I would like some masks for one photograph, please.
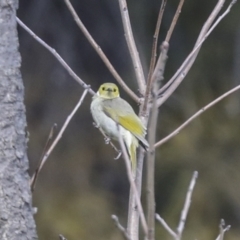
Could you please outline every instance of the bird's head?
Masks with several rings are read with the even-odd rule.
[[[107,99],[112,99],[116,98],[120,96],[119,94],[119,90],[116,84],[110,83],[105,83],[101,85],[98,90],[97,95],[102,98]]]

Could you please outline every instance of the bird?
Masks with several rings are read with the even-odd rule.
[[[97,127],[101,128],[107,136],[111,139],[118,141],[119,139],[119,132],[121,135],[128,152],[131,162],[133,175],[134,173],[135,175],[137,162],[136,157],[136,150],[139,144],[146,150],[148,149],[149,145],[145,138],[146,132],[146,128],[140,118],[136,114],[130,104],[125,100],[120,97],[119,90],[117,85],[113,83],[103,83],[99,88],[96,94],[93,96],[90,108],[92,116]]]

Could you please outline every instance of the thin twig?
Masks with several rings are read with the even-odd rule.
[[[44,155],[41,162],[39,166],[38,175],[43,166],[47,160],[49,156],[61,138],[66,128],[76,112],[78,110],[82,103],[88,91],[88,89],[85,89],[80,99],[77,104],[74,108],[73,110],[67,118],[61,129],[53,142],[49,148]],[[36,182],[36,178],[35,173],[32,178],[31,183]],[[35,182],[34,180],[35,178]]]
[[[150,65],[149,72],[148,81],[150,80],[153,73],[156,61],[157,53],[158,38],[160,31],[161,24],[164,12],[167,2],[167,0],[163,0],[161,4],[161,6],[159,12],[156,26],[155,31],[153,38],[152,53]]]
[[[177,22],[180,14],[181,12],[182,7],[184,3],[184,0],[180,0],[178,7],[176,11],[173,19],[169,29],[167,33],[167,35],[165,41],[169,43],[170,40],[174,29]]]
[[[146,159],[147,167],[147,178],[146,176],[147,181],[146,186],[147,184],[147,213],[148,235],[148,240],[154,240],[155,238],[155,191],[154,187],[155,177],[155,149],[154,145],[156,141],[156,133],[158,116],[157,97],[158,97],[157,93],[161,82],[163,78],[167,57],[168,47],[169,46],[167,42],[163,42],[159,59],[158,60],[158,65],[159,63],[158,70],[159,76],[153,76],[153,80],[154,79],[152,92],[153,96],[153,100],[149,122],[150,127],[148,135],[149,149],[147,153],[147,161]]]
[[[104,53],[100,47],[95,41],[91,35],[88,31],[83,23],[77,14],[75,10],[69,0],[64,0],[69,10],[78,26],[85,36],[93,48],[97,53],[104,63],[110,72],[117,81],[122,87],[129,95],[130,97],[138,103],[140,101],[137,95],[128,87],[110,62],[107,57]]]
[[[153,73],[156,61],[157,53],[158,38],[160,31],[161,24],[163,16],[163,15],[167,1],[168,0],[163,0],[161,4],[159,12],[156,26],[154,35],[153,37],[152,52],[150,64],[148,78],[148,82],[151,78],[152,74]]]
[[[59,238],[61,240],[68,240],[61,234],[60,233]]]
[[[178,227],[177,228],[177,236],[176,240],[180,240],[184,229],[187,216],[191,203],[191,199],[193,191],[195,186],[196,180],[198,176],[198,172],[196,171],[194,171],[190,184],[188,190],[185,201],[183,209],[181,213],[181,215]]]
[[[116,215],[112,215],[111,217],[113,220],[116,226],[122,234],[123,238],[126,240],[131,240],[128,234],[126,229],[121,225],[117,216]]]
[[[144,115],[146,114],[146,110],[150,96],[150,94],[152,86],[152,80],[151,82],[152,76],[156,62],[157,52],[158,38],[163,15],[167,1],[168,0],[163,0],[161,4],[161,6],[159,12],[156,26],[155,31],[153,38],[152,52],[151,57],[149,70],[147,84],[145,93],[144,102],[142,106],[142,111],[140,115]]]
[[[126,0],[119,0],[120,10],[122,18],[123,25],[125,34],[126,40],[131,57],[133,64],[138,84],[140,94],[143,95],[145,94],[145,85],[146,83],[144,75],[142,66],[137,48],[135,42],[132,31],[130,20],[128,12],[128,8],[127,5]]]
[[[141,202],[138,191],[135,184],[133,177],[131,168],[130,164],[130,160],[125,146],[123,140],[122,136],[119,130],[119,143],[121,147],[126,167],[127,173],[127,174],[131,188],[132,188],[134,193],[134,197],[136,201],[136,203],[140,216],[140,218],[142,226],[145,236],[149,235],[148,234],[148,228],[146,220],[144,214]],[[119,124],[118,127],[119,129]]]
[[[38,166],[33,175],[30,181],[31,191],[33,192],[35,188],[37,177],[38,179],[38,175],[40,171],[40,166],[44,156],[49,147],[54,135],[57,125],[56,122],[51,128],[49,135],[43,150],[42,155],[39,162]]]
[[[157,221],[162,224],[162,225],[173,238],[176,239],[177,235],[169,226],[162,217],[158,214],[155,215]]]
[[[158,101],[158,106],[160,107],[171,95],[180,84],[183,80],[193,64],[203,43],[207,38],[210,34],[216,27],[219,23],[230,11],[232,7],[236,2],[236,0],[233,0],[229,5],[225,12],[218,18],[212,26],[210,29],[210,27],[213,21],[214,20],[221,9],[223,5],[224,1],[223,0],[219,0],[218,4],[216,6],[208,19],[204,25],[193,50],[186,59],[181,66],[170,80],[159,90],[159,94],[164,94],[162,95],[161,95]]]
[[[225,93],[213,101],[208,104],[204,107],[202,108],[186,121],[170,134],[161,140],[159,142],[155,143],[155,147],[159,147],[160,146],[169,140],[173,137],[175,136],[190,123],[197,117],[210,108],[220,101],[222,100],[231,94],[239,90],[240,89],[240,85],[239,85]]]
[[[233,0],[229,5],[225,12],[217,19],[213,25],[211,25],[213,21],[223,6],[224,1],[226,0],[220,0],[214,9],[212,13],[209,18],[204,25],[201,32],[200,33],[198,38],[192,51],[185,60],[181,66],[170,80],[159,90],[159,94],[160,94],[164,93],[169,86],[175,81],[178,76],[180,77],[180,72],[181,74],[182,79],[186,76],[187,72],[192,65],[195,60],[200,48],[210,34],[216,27],[219,23],[230,11],[232,7],[236,2],[236,0]],[[184,72],[184,67],[186,72]]]
[[[225,226],[225,222],[224,219],[221,219],[219,227],[220,231],[219,229],[219,234],[217,238],[215,239],[218,240],[224,240],[224,236],[225,232],[229,230],[231,227],[230,225]]]
[[[85,89],[87,89],[91,95],[94,95],[95,93],[81,78],[76,75],[76,74],[70,67],[56,51],[55,49],[51,47],[44,41],[39,37],[29,28],[18,18],[16,18],[19,25],[25,30],[38,42],[43,46],[51,53],[54,55],[54,56],[61,64],[73,78],[75,80]]]

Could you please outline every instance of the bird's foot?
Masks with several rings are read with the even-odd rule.
[[[104,137],[105,144],[109,144],[111,139],[108,137]]]
[[[118,154],[114,159],[114,160],[118,160],[122,154],[122,151],[118,150]]]
[[[95,122],[93,122],[93,126],[97,128],[99,128],[99,125]]]

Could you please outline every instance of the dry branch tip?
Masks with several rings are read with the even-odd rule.
[[[114,222],[116,226],[122,234],[125,240],[131,240],[128,234],[126,229],[120,224],[119,219],[116,215],[112,215],[111,217]]]

